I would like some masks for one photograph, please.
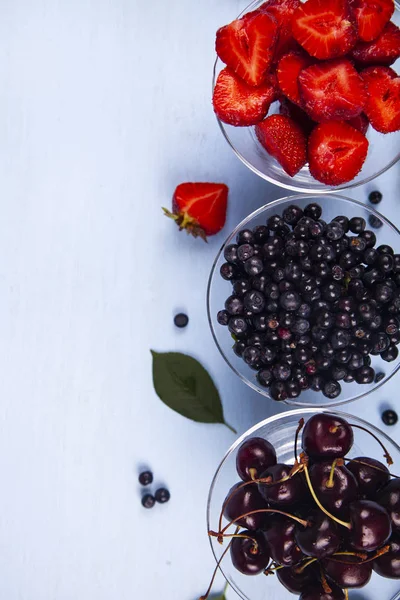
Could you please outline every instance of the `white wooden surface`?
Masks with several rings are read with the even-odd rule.
[[[285,194],[253,176],[233,155],[218,130],[210,104],[214,30],[245,7],[239,0],[146,2],[129,0],[0,0],[0,598],[8,600],[194,600],[206,589],[213,562],[205,531],[205,505],[210,479],[234,436],[224,427],[195,425],[166,409],[152,391],[150,349],[186,351],[200,358],[216,378],[223,397],[227,419],[241,431],[277,410],[236,380],[214,348],[205,317],[205,286],[212,260],[227,231],[256,206]],[[178,234],[161,212],[179,181],[196,180],[222,180],[232,187],[227,228],[207,245]],[[152,467],[158,483],[167,483],[172,495],[171,503],[147,512],[141,507],[137,473],[142,463]],[[375,184],[386,194],[382,209],[399,224],[398,167]],[[379,425],[380,404],[396,392],[397,380],[375,398],[350,408]],[[177,309],[188,311],[191,325],[182,332],[173,327],[172,318]],[[359,189],[351,195],[363,199],[368,191]],[[389,430],[399,437],[399,427]]]

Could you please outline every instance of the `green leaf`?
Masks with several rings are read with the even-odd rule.
[[[158,353],[151,350],[153,358],[153,381],[155,390],[160,399],[169,407],[183,416],[197,422],[206,423],[220,423],[226,425],[232,432],[237,433],[230,425],[225,422],[222,404],[218,391],[211,377],[202,365],[192,357],[181,353],[172,352],[168,353]]]
[[[213,595],[209,597],[209,600],[226,600],[226,598],[225,593],[224,593],[217,595]]]

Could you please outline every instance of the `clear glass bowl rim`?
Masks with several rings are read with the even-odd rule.
[[[244,228],[250,221],[271,208],[276,207],[288,201],[295,203],[299,200],[304,200],[309,197],[316,201],[315,197],[320,195],[312,193],[313,194],[299,194],[278,199],[266,204],[253,212],[240,222],[227,238],[219,250],[212,266],[208,281],[206,297],[208,322],[215,343],[221,355],[225,361],[232,370],[242,381],[256,392],[272,401],[266,389],[265,392],[245,377],[236,369],[228,358],[218,342],[218,338],[214,327],[214,323],[210,305],[211,291],[214,278],[217,274],[216,269],[219,260],[225,248],[242,228]],[[364,211],[366,210],[381,220],[400,237],[400,232],[398,228],[382,214],[366,204],[339,194],[331,194],[331,197],[362,207]],[[340,406],[356,401],[374,392],[389,381],[400,369],[400,360],[399,363],[387,379],[377,383],[375,387],[356,396],[356,397],[329,404],[329,408]],[[287,400],[283,402],[290,406],[310,408],[310,403],[303,403],[300,401],[291,401]],[[317,404],[314,408],[318,408]]]
[[[248,167],[253,173],[274,185],[292,191],[306,194],[310,193],[318,195],[328,194],[337,191],[341,191],[361,186],[370,182],[383,174],[395,165],[400,159],[400,151],[397,155],[391,162],[375,174],[356,182],[350,182],[346,184],[334,187],[326,186],[326,188],[316,189],[300,187],[281,182],[269,176],[262,172],[248,161],[238,150],[230,138],[223,122],[215,115],[219,127],[224,137],[231,148],[240,161]],[[215,61],[213,70],[212,93],[213,93],[218,73],[218,67],[220,60],[218,56]],[[237,18],[241,17],[249,11],[254,6],[260,3],[260,0],[252,0],[252,2],[239,14]],[[394,0],[395,10],[400,11],[400,1]],[[295,177],[292,179],[295,181]]]
[[[231,446],[225,454],[217,468],[211,483],[207,501],[206,517],[207,527],[207,532],[212,529],[210,518],[211,503],[213,491],[218,479],[219,474],[227,458],[247,439],[253,435],[255,436],[260,429],[281,419],[290,416],[302,418],[305,415],[319,413],[331,414],[342,418],[348,421],[353,421],[363,426],[369,428],[380,440],[382,438],[394,446],[399,453],[400,451],[400,446],[389,436],[384,432],[369,422],[354,415],[338,411],[334,411],[317,408],[303,408],[284,412],[277,415],[273,415],[255,425],[242,434]],[[223,566],[218,567],[225,579],[240,597],[243,597],[228,580],[224,573]],[[209,537],[209,541],[215,561],[219,562],[215,553],[213,543],[213,538]],[[400,600],[400,591],[391,599],[394,600]]]

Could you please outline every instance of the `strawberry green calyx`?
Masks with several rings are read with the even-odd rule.
[[[164,214],[169,218],[175,221],[180,231],[186,230],[187,234],[192,236],[196,238],[199,237],[207,243],[207,238],[205,233],[196,220],[192,217],[191,217],[186,213],[180,213],[176,214],[163,207]]]

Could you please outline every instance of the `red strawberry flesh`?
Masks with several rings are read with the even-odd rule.
[[[287,174],[294,177],[306,163],[307,159],[307,138],[301,126],[287,116],[281,115],[271,115],[255,128],[257,137],[262,145],[267,151],[271,155],[278,161]]]
[[[263,120],[267,114],[270,106],[277,96],[277,89],[273,82],[272,77],[269,77],[264,84],[258,87],[249,86],[232,71],[228,68],[224,68],[219,75],[214,89],[213,98],[214,111],[220,120],[228,124],[235,126],[251,126]]]
[[[199,236],[205,239],[207,235],[213,235],[219,232],[225,224],[228,198],[228,188],[225,184],[213,183],[181,183],[176,189],[174,193],[172,205],[173,212],[164,209],[165,214],[174,219],[180,229],[185,229],[195,237]]]
[[[294,50],[298,47],[297,43],[292,36],[291,24],[293,16],[296,10],[301,5],[300,0],[270,0],[264,3],[256,12],[267,12],[275,18],[278,24],[279,33],[275,53],[275,60],[279,60],[282,55],[290,51]]]
[[[358,32],[358,36],[360,40],[369,42],[376,39],[381,33],[393,14],[395,6],[393,0],[350,0],[350,6],[356,22]]]
[[[316,64],[302,70],[299,76],[299,86],[304,108],[313,120],[320,122],[324,122],[332,120],[347,120],[357,116],[362,112],[365,104],[365,87],[363,81],[350,61],[343,59],[337,59]]]
[[[353,50],[352,55],[353,59],[360,65],[381,65],[388,66],[394,63],[400,56],[400,30],[394,23],[389,22],[385,27],[377,39],[371,42],[359,42]]]
[[[280,89],[285,96],[294,103],[300,106],[302,105],[302,101],[298,81],[300,71],[311,64],[314,61],[309,56],[303,53],[296,53],[292,52],[285,55],[279,61],[277,68],[277,78]]]
[[[229,24],[219,29],[216,38],[216,51],[221,60],[249,85],[257,86],[261,85],[272,63],[278,31],[276,20],[269,13],[260,13],[253,15],[248,15]]]
[[[313,131],[309,139],[308,154],[310,172],[315,179],[327,185],[337,186],[349,182],[355,178],[360,171],[365,161],[368,150],[368,142],[364,135],[346,123],[336,122],[319,124]]]
[[[373,128],[379,132],[384,133],[391,133],[400,130],[400,78],[393,69],[386,67],[370,67],[361,73],[365,83],[367,91],[367,99],[365,112]]]
[[[344,56],[353,48],[357,40],[356,30],[351,20],[348,4],[346,0],[309,0],[297,9],[292,20],[292,34],[298,42],[310,55],[320,59],[326,59]]]

